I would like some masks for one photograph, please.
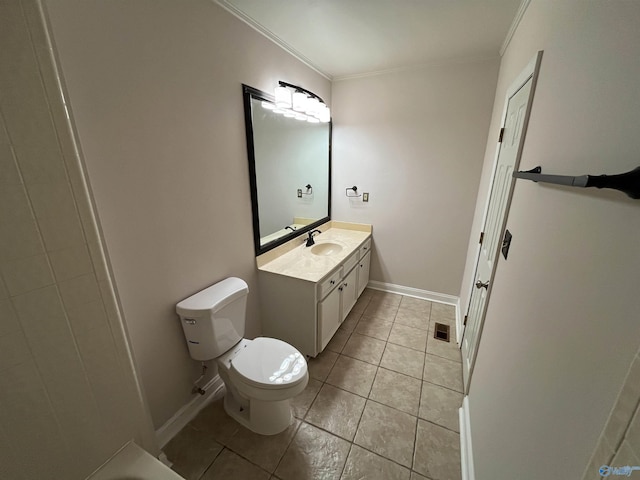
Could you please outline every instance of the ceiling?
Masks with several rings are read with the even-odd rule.
[[[249,0],[215,0],[222,6],[264,34],[330,79],[336,79],[385,71],[452,61],[498,56],[502,46],[508,38],[515,20],[524,10],[527,0]]]

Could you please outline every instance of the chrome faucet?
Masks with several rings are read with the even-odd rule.
[[[314,239],[314,235],[315,233],[319,234],[322,233],[321,231],[316,229],[317,230],[310,231],[306,240],[306,247],[310,247],[314,245],[315,243]]]

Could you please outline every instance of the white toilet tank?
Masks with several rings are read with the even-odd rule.
[[[176,305],[176,310],[180,318],[191,357],[196,360],[201,361],[211,360],[223,354],[243,338],[245,330],[245,323],[246,303],[248,292],[248,285],[242,279],[231,277],[213,285],[187,298]]]

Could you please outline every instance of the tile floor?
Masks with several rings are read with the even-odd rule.
[[[304,480],[308,479],[345,480],[365,479],[456,480],[461,478],[460,465],[458,410],[463,399],[460,352],[455,343],[455,307],[398,295],[367,289],[323,353],[309,361],[310,381],[305,391],[293,400],[294,416],[291,427],[276,436],[259,436],[242,427],[225,414],[220,400],[206,408],[171,441],[164,449],[175,470],[188,480],[243,479]],[[433,339],[435,321],[451,325],[452,344]]]

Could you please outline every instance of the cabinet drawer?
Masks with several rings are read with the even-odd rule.
[[[343,274],[348,274],[348,273],[358,262],[359,257],[356,251],[354,254],[343,262]]]
[[[370,251],[371,247],[371,239],[369,238],[359,249],[359,253],[358,258],[361,259]]]
[[[337,287],[342,277],[342,268],[339,268],[326,279],[321,283],[319,285],[319,298],[321,299],[325,297],[330,291]]]

